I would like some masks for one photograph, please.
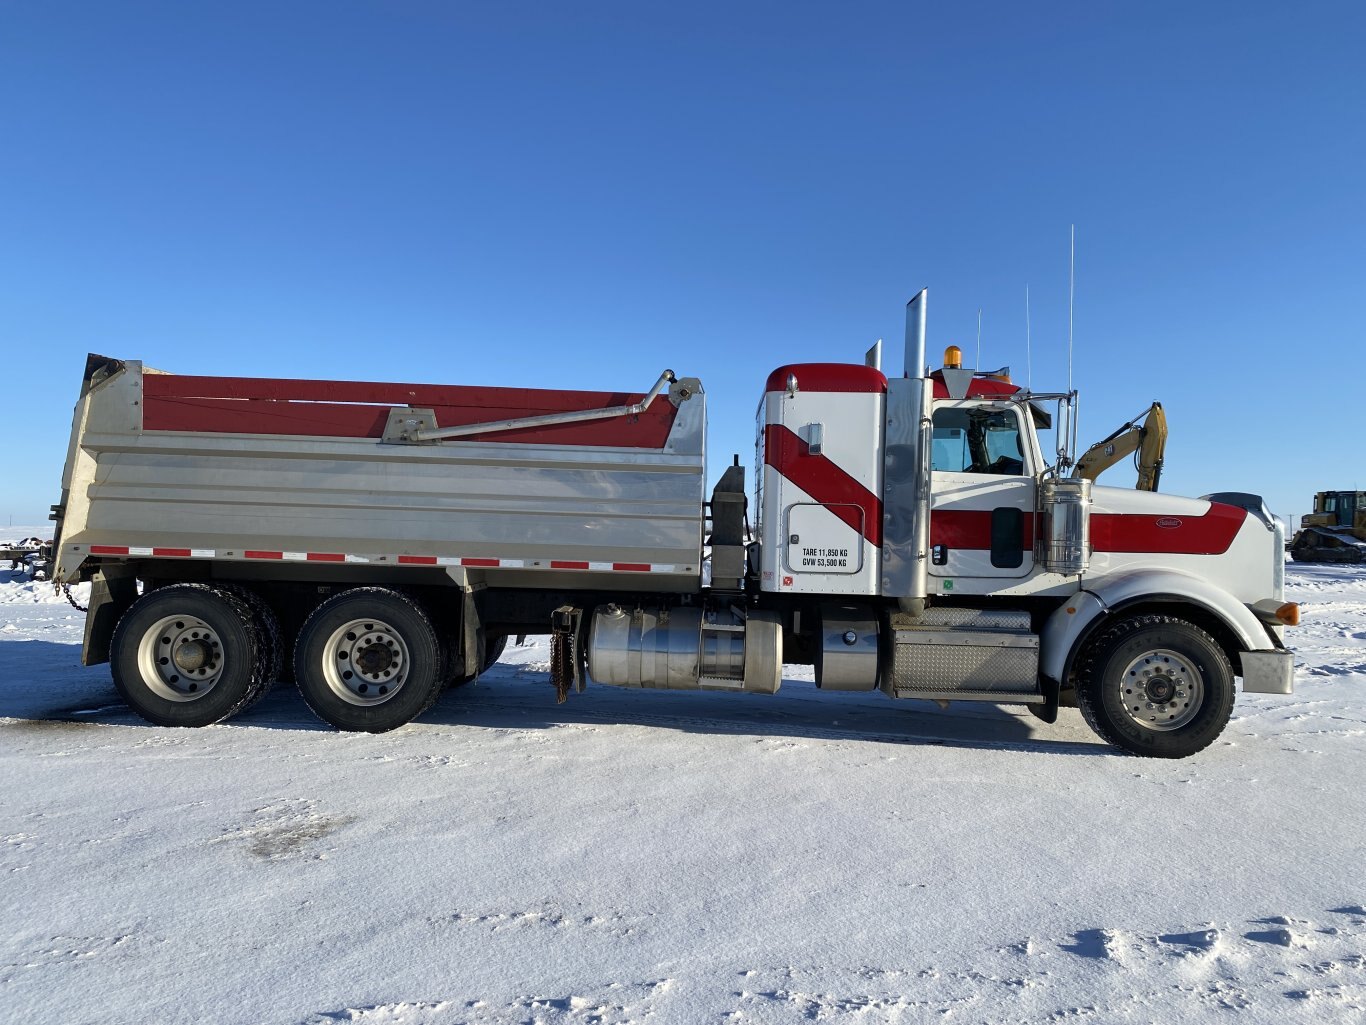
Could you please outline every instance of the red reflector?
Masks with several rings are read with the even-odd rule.
[[[572,569],[585,570],[589,569],[589,563],[585,561],[584,562],[572,561],[558,561],[552,560],[549,566],[553,569]]]
[[[248,550],[243,552],[243,556],[248,559],[258,559],[279,560],[283,558],[283,553],[280,551],[260,551]]]
[[[460,561],[462,566],[483,567],[495,567],[499,566],[499,560],[488,558],[462,558]]]
[[[124,546],[91,545],[89,550],[91,554],[102,555],[128,555],[128,547]]]
[[[618,571],[649,572],[651,568],[650,564],[628,563],[613,563],[613,570]]]
[[[414,565],[437,565],[437,557],[433,556],[423,556],[399,555],[397,559],[399,564]]]
[[[165,548],[155,547],[152,551],[152,555],[160,557],[173,557],[188,558],[191,554],[191,550],[187,548]]]
[[[311,552],[306,554],[306,560],[312,562],[343,562],[345,558],[344,554],[338,553],[313,553]]]

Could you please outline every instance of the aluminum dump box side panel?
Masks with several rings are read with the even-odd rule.
[[[385,444],[377,438],[306,435],[309,421],[354,419],[382,424],[387,407],[371,404],[341,411],[321,403],[240,400],[240,411],[266,408],[272,420],[292,420],[291,433],[236,433],[220,430],[143,430],[141,419],[128,413],[145,399],[140,366],[130,363],[124,373],[87,397],[88,408],[79,420],[61,568],[68,573],[96,546],[202,553],[237,559],[248,553],[286,553],[415,564],[468,560],[488,570],[488,581],[524,586],[606,586],[613,566],[629,572],[632,590],[695,590],[700,578],[705,476],[705,396],[698,390],[674,406],[666,395],[655,399],[650,414],[663,402],[670,421],[658,447],[612,446],[614,424],[627,440],[636,440],[624,418],[602,421],[591,444],[468,440],[419,445]],[[257,424],[244,412],[233,412],[232,424]],[[565,575],[584,570],[581,585]],[[567,393],[545,392],[561,402]]]

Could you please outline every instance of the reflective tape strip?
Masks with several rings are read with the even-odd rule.
[[[213,549],[100,545],[91,545],[88,550],[92,556],[138,556],[164,558],[233,559],[326,563],[369,564],[375,562],[392,562],[398,565],[480,568],[525,568],[576,571],[641,573],[676,573],[695,572],[690,566],[625,562],[607,562],[576,560],[504,559],[486,557],[443,555],[362,555],[332,552],[295,552],[268,550],[244,550],[238,555]]]

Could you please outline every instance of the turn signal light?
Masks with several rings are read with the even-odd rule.
[[[1297,626],[1300,622],[1300,606],[1296,603],[1287,603],[1282,605],[1275,611],[1275,618],[1285,625],[1290,626]]]
[[[961,351],[959,347],[955,345],[949,345],[944,352],[944,367],[947,369],[961,369],[962,357]]]

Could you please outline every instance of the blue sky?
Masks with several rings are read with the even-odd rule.
[[[701,377],[709,394],[713,478],[737,451],[752,464],[754,410],[768,370],[788,361],[855,361],[880,336],[898,367],[904,301],[929,285],[931,352],[957,341],[971,360],[983,309],[983,366],[1025,368],[1024,291],[1032,293],[1034,388],[1065,386],[1068,225],[1077,228],[1076,385],[1082,390],[1082,438],[1095,440],[1160,398],[1172,423],[1164,491],[1260,491],[1278,513],[1302,513],[1316,489],[1366,487],[1360,408],[1366,332],[1366,75],[1360,49],[1366,17],[1360,4],[892,4],[24,3],[0,1],[0,349],[28,380],[9,378],[3,414],[7,466],[0,517],[35,523],[54,500],[85,352],[96,351],[186,373],[646,390],[663,368]],[[1127,466],[1103,481],[1130,484]]]

